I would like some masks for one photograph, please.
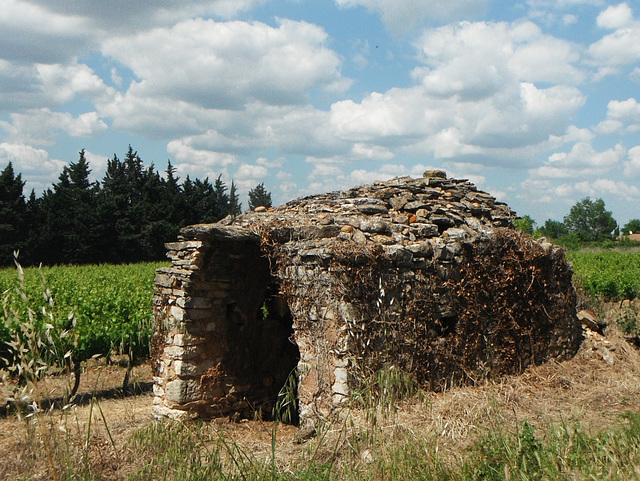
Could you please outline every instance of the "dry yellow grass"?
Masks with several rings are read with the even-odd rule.
[[[375,418],[380,443],[402,442],[406,439],[431,438],[437,448],[453,458],[485,431],[498,424],[506,429],[515,428],[525,419],[534,425],[580,422],[584,429],[597,431],[612,423],[620,413],[640,409],[640,351],[626,342],[614,322],[619,305],[603,306],[603,314],[611,324],[604,338],[591,334],[575,358],[562,363],[552,362],[527,369],[525,373],[473,386],[454,388],[442,393],[428,393],[424,401],[411,400],[400,403],[397,412],[386,417],[379,413]],[[100,474],[101,479],[122,479],[148,461],[133,452],[129,442],[132,433],[155,422],[152,416],[152,398],[149,392],[132,396],[114,397],[114,389],[121,384],[123,370],[116,366],[102,367],[96,364],[86,369],[80,393],[102,392],[97,402],[71,406],[64,410],[54,409],[26,419],[10,415],[0,421],[0,479],[51,479],[55,460],[60,458],[59,449],[69,449],[69,455],[63,458],[79,463],[89,463],[92,472]],[[366,426],[371,422],[371,413],[356,409],[342,412],[341,420],[329,424],[321,435],[302,444],[296,443],[297,428],[280,424],[275,441],[276,464],[282,472],[291,472],[313,454],[317,461],[339,452],[343,462],[356,468],[362,463],[367,463],[376,443],[368,437]],[[231,422],[225,418],[206,423],[202,429],[212,438],[223,436],[253,458],[267,462],[271,458],[273,423],[260,421]],[[134,369],[134,381],[150,383],[151,373],[148,364]],[[41,385],[43,394],[56,395],[55,379],[50,379]]]

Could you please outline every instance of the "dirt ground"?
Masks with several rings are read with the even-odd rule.
[[[412,400],[402,403],[397,414],[389,423],[389,429],[404,428],[407,432],[432,433],[443,448],[456,450],[468,444],[478,430],[488,427],[498,419],[506,425],[515,425],[526,419],[533,423],[580,422],[585,428],[597,430],[609,424],[622,412],[640,410],[640,350],[625,338],[614,321],[622,313],[620,304],[599,305],[599,316],[610,322],[604,336],[587,330],[583,344],[575,359],[560,363],[552,362],[527,369],[524,374],[487,382],[481,385],[457,388],[441,393],[428,393],[425,401]],[[0,418],[0,479],[48,479],[46,459],[36,462],[32,460],[33,442],[42,444],[47,452],[45,432],[56,432],[71,444],[91,443],[93,463],[104,463],[106,471],[113,471],[103,479],[125,479],[132,460],[126,454],[128,440],[137,430],[156,422],[152,416],[151,369],[148,363],[134,369],[132,379],[136,389],[134,394],[124,395],[118,390],[124,375],[124,369],[116,364],[106,365],[103,361],[95,360],[85,366],[77,401],[62,409],[56,407],[28,418],[10,413]],[[258,458],[268,459],[272,452],[272,422],[245,420],[236,423],[225,418],[211,421],[207,425],[212,432],[223,433]],[[305,444],[298,443],[298,428],[281,424],[278,429],[276,452],[280,465],[286,465],[305,455]],[[60,397],[68,381],[62,376],[54,376],[43,381],[39,386],[40,398],[44,400]],[[5,380],[0,386],[0,406],[4,403],[12,385]],[[354,423],[365,423],[366,412],[353,411],[349,413]],[[640,303],[636,302],[630,306],[640,313]]]

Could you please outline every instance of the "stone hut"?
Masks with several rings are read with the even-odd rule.
[[[507,206],[465,180],[447,179],[443,171],[427,171],[422,179],[400,178],[348,190],[300,198],[277,208],[262,209],[212,224],[183,227],[178,241],[166,244],[172,266],[157,270],[155,304],[156,329],[152,344],[154,367],[154,409],[157,416],[216,416],[260,410],[267,413],[292,374],[296,380],[300,422],[310,424],[327,417],[379,369],[392,367],[406,373],[425,388],[435,390],[507,374],[518,373],[531,364],[572,357],[580,346],[582,329],[576,315],[576,297],[571,281],[572,271],[560,248],[516,231],[510,223],[516,216]]]

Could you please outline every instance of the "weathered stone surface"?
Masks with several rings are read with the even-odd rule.
[[[376,214],[385,214],[388,212],[388,208],[384,205],[366,203],[368,204],[363,204],[357,205],[357,209],[362,213],[371,215]]]
[[[175,403],[182,404],[190,402],[198,399],[200,395],[200,387],[198,382],[193,380],[182,380],[178,379],[167,383],[164,390],[166,399]]]
[[[437,178],[446,179],[446,172],[441,170],[427,170],[423,173],[423,177],[428,178]]]
[[[507,206],[465,180],[448,179],[442,171],[427,171],[422,179],[403,177],[338,192],[303,197],[279,207],[183,228],[177,241],[166,244],[173,266],[157,270],[154,304],[156,327],[153,344],[155,413],[178,418],[181,412],[202,416],[215,416],[252,408],[268,412],[292,371],[296,373],[300,416],[303,426],[312,425],[316,417],[328,416],[363,383],[362,375],[391,365],[408,372],[425,388],[434,389],[519,372],[531,363],[574,356],[581,340],[581,324],[576,315],[570,267],[559,248],[543,240],[536,241],[510,227],[515,215]],[[614,357],[599,349],[592,353],[608,362]]]

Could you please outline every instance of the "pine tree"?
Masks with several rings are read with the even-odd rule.
[[[241,214],[242,210],[242,205],[239,201],[239,197],[237,193],[237,189],[235,184],[232,180],[231,186],[229,192],[229,215],[234,216]]]
[[[122,161],[115,155],[107,161],[107,167],[101,182],[90,182],[90,172],[85,150],[80,151],[78,160],[64,167],[55,184],[38,198],[32,190],[28,203],[22,195],[23,183],[10,164],[0,176],[0,254],[5,254],[5,262],[10,262],[13,249],[24,245],[29,263],[54,264],[58,263],[133,262],[165,258],[164,243],[175,239],[180,227],[191,224],[215,222],[230,214],[236,215],[242,212],[235,182],[229,190],[219,175],[213,186],[208,178],[191,180],[188,175],[181,185],[174,166],[169,160],[164,178],[153,166],[145,167],[139,155],[130,145]],[[14,212],[5,198],[12,197],[8,191],[18,191],[18,211]],[[18,227],[23,230],[17,235]]]
[[[23,193],[25,182],[22,181],[21,174],[15,175],[11,161],[0,174],[0,265],[11,265],[13,262],[13,252],[19,250],[24,247],[27,231],[25,223],[26,219],[27,211],[25,199]]]
[[[79,160],[64,167],[57,183],[44,194],[42,203],[43,215],[43,223],[39,228],[40,232],[38,236],[42,241],[40,247],[39,257],[46,263],[80,263],[95,262],[100,256],[98,242],[102,234],[102,225],[98,210],[98,196],[99,186],[89,181],[90,171],[84,149],[79,152]]]
[[[227,187],[222,180],[220,174],[215,182],[213,187],[215,194],[215,201],[216,209],[214,218],[212,222],[219,220],[229,215],[230,211],[230,201],[229,196],[227,193]]]
[[[113,241],[109,256],[116,262],[133,262],[146,260],[143,235],[147,204],[143,198],[143,187],[146,177],[156,174],[152,169],[151,174],[144,169],[142,160],[130,144],[125,157],[122,161],[114,154],[114,159],[107,161],[107,170],[102,182],[103,195],[101,201],[102,216],[106,225],[110,227],[110,235]]]
[[[267,207],[267,208],[272,206],[271,193],[266,190],[264,183],[259,183],[255,188],[250,190],[248,194],[249,198],[249,209],[253,210],[260,206]]]

